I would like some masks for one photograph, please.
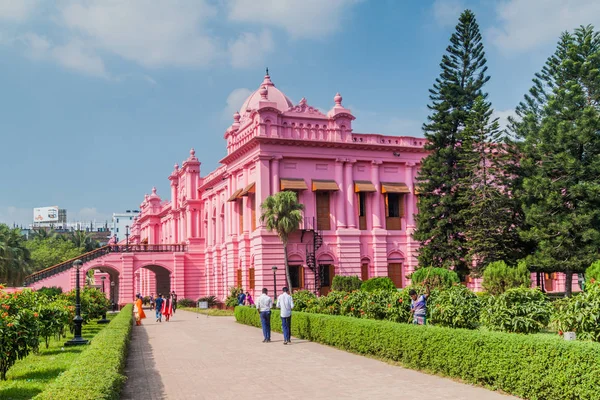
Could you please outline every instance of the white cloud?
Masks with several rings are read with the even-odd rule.
[[[107,77],[107,73],[105,69],[104,63],[100,57],[85,47],[84,43],[78,40],[74,40],[63,46],[58,46],[53,49],[52,54],[53,58],[61,65],[66,67],[92,76]]]
[[[61,18],[66,27],[79,34],[91,45],[147,67],[178,66],[191,67],[204,66],[213,62],[218,55],[219,51],[212,38],[202,27],[205,22],[216,16],[216,9],[203,0],[172,0],[168,2],[153,2],[149,4],[144,0],[90,0],[84,3],[70,3],[61,10]]]
[[[443,27],[453,27],[458,23],[458,19],[460,15],[465,8],[461,0],[435,0],[432,6],[432,9],[435,20]]]
[[[273,51],[274,47],[274,43],[272,37],[271,32],[267,30],[263,30],[260,34],[248,33],[242,33],[238,39],[230,43],[229,49],[231,60],[231,65],[235,68],[240,68],[254,66],[262,64],[264,65],[264,59],[267,54]]]
[[[505,52],[523,52],[531,50],[539,46],[557,42],[561,31],[571,31],[581,25],[593,24],[597,27],[600,26],[600,2],[596,0],[510,0],[498,4],[496,9],[498,24],[489,29],[487,36],[491,39],[492,43]]]
[[[98,221],[111,220],[112,216],[100,212],[94,207],[85,207],[77,211],[72,213],[68,213],[67,216],[69,221],[76,221],[85,222]]]
[[[79,40],[74,40],[64,45],[55,46],[48,38],[29,32],[19,38],[19,42],[24,45],[26,54],[33,59],[38,60],[50,60],[62,66],[88,75],[100,77],[108,77],[104,64],[101,58],[94,53],[91,49],[87,48],[83,42]]]
[[[33,208],[21,208],[13,206],[6,207],[0,207],[0,223],[4,223],[12,227],[13,223],[26,227],[32,222],[33,218]]]
[[[508,118],[511,117],[515,118],[516,114],[514,109],[511,109],[502,111],[495,110],[492,115],[492,120],[496,118],[499,118],[498,122],[501,130],[507,128],[508,124]]]
[[[236,22],[246,22],[277,27],[286,31],[295,38],[318,38],[338,31],[342,25],[345,11],[362,0],[305,0],[301,1],[293,0],[231,0],[228,2],[229,8],[229,20]]]
[[[233,122],[232,117],[234,113],[240,109],[244,101],[249,97],[252,92],[250,89],[244,88],[237,88],[232,91],[228,96],[226,102],[226,106],[223,111],[223,115],[224,119],[229,120]]]
[[[39,0],[0,0],[0,20],[13,20],[11,21],[21,22],[25,20],[31,15],[35,8]]]

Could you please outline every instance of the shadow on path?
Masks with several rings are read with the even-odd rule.
[[[142,399],[146,400],[167,399],[164,385],[160,374],[157,368],[156,362],[150,342],[149,330],[152,330],[152,325],[135,326],[134,324],[125,370],[127,380],[121,394],[121,400],[135,400]],[[148,322],[147,318],[144,322]]]

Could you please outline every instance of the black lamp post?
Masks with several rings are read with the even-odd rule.
[[[76,269],[76,302],[75,307],[76,315],[73,321],[74,323],[74,338],[71,340],[66,342],[65,346],[81,345],[90,343],[81,337],[82,326],[83,320],[81,316],[80,291],[80,269],[83,264],[81,260],[78,259],[73,262],[73,264]]]
[[[105,324],[110,322],[106,317],[107,309],[105,309],[103,314],[103,318],[100,320],[96,322],[99,324]],[[102,292],[104,295],[105,291],[105,281],[106,277],[104,276],[101,277],[102,285]]]
[[[129,225],[126,225],[126,235],[125,233],[126,239],[126,251],[129,251],[128,244],[129,238],[128,240],[129,236]]]
[[[277,291],[276,276],[277,266],[273,266],[272,269],[273,273],[274,285],[274,299],[278,298],[277,297]]]
[[[116,305],[114,301],[114,293],[115,281],[111,281],[110,285],[111,287],[111,300],[112,310],[115,311],[116,311]]]

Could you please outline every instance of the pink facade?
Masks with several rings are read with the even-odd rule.
[[[225,132],[226,154],[216,170],[202,176],[194,149],[180,167],[177,163],[170,175],[170,201],[161,199],[154,188],[142,201],[140,214],[134,221],[128,243],[132,245],[146,245],[145,249],[158,249],[158,245],[185,244],[179,251],[149,252],[128,251],[111,253],[85,263],[83,269],[96,268],[108,273],[120,303],[130,302],[136,292],[145,295],[175,290],[180,298],[196,299],[201,296],[214,295],[223,300],[232,286],[239,286],[252,292],[274,287],[273,266],[277,266],[276,279],[279,290],[285,283],[283,249],[276,234],[267,230],[260,222],[261,202],[281,190],[294,190],[304,206],[304,222],[288,246],[294,287],[327,292],[334,275],[357,275],[364,279],[379,276],[390,276],[399,288],[408,283],[407,275],[416,268],[418,243],[412,239],[417,209],[415,181],[420,161],[425,155],[423,138],[357,133],[352,130],[353,114],[342,105],[342,96],[335,94],[333,107],[325,114],[308,104],[304,97],[296,106],[279,90],[267,74],[258,89],[250,95]],[[75,283],[73,269],[34,283],[36,287]],[[479,282],[475,280],[468,285],[476,288]]]

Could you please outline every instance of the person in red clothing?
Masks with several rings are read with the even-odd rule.
[[[165,318],[166,322],[168,322],[173,311],[172,302],[172,300],[170,296],[166,296],[162,305],[161,313]]]

